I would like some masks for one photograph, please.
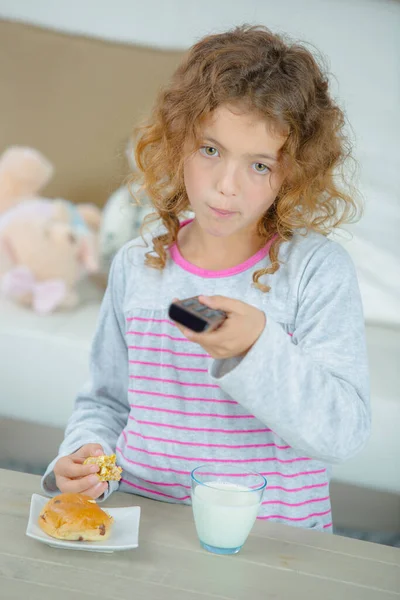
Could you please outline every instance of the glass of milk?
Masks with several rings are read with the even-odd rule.
[[[253,526],[259,510],[264,490],[267,482],[263,476],[257,473],[240,469],[232,465],[223,465],[210,463],[195,468],[191,474],[191,489],[192,505],[196,529],[202,547],[211,552],[221,554],[235,554],[240,550],[247,538]]]

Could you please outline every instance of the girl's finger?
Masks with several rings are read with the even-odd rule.
[[[99,472],[99,466],[90,464],[85,465],[77,463],[73,461],[67,461],[63,466],[62,472],[62,476],[70,479],[81,478],[91,474]]]
[[[88,475],[90,476],[83,477],[79,479],[70,479],[61,476],[55,480],[60,490],[64,493],[86,493],[86,491],[94,487],[100,483],[97,475]]]
[[[82,458],[84,460],[89,457],[94,456],[99,456],[104,454],[104,450],[100,444],[90,443],[92,444],[85,444],[73,454],[71,455],[74,460],[78,460],[80,462]]]
[[[227,313],[228,315],[232,313],[245,314],[249,307],[249,305],[239,300],[219,295],[209,296],[199,295],[199,301],[212,309],[221,310]]]
[[[92,497],[93,499],[97,499],[99,497],[106,491],[108,487],[108,483],[106,482],[99,482],[99,483],[83,492],[85,494]]]

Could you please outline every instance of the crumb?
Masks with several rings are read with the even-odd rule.
[[[90,457],[85,460],[83,464],[96,464],[99,466],[99,470],[97,474],[100,481],[119,481],[121,478],[122,468],[115,465],[116,455],[114,454],[109,456],[105,455],[100,456],[96,457]]]

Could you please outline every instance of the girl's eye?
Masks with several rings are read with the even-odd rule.
[[[269,167],[262,163],[254,163],[253,167],[256,172],[259,173],[266,173],[270,171]]]
[[[218,150],[216,148],[209,146],[202,146],[200,149],[203,155],[211,157],[215,156],[218,154]]]

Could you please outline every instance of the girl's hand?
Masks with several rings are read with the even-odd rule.
[[[90,456],[97,456],[105,454],[100,444],[86,444],[73,454],[60,458],[55,465],[54,470],[57,486],[62,493],[83,493],[95,499],[102,495],[108,487],[108,482],[100,482],[96,474],[99,469],[99,465],[83,465],[84,460]]]
[[[209,354],[215,359],[223,359],[240,356],[244,356],[257,340],[265,328],[266,320],[265,314],[260,310],[246,303],[233,299],[222,296],[211,296],[213,297],[200,296],[199,301],[210,308],[222,310],[227,313],[227,318],[217,330],[210,332],[200,333],[196,333],[178,324],[177,326],[186,338],[200,345]]]

